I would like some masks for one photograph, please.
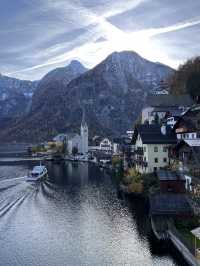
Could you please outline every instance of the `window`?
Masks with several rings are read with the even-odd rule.
[[[163,147],[163,152],[167,152],[167,147]]]
[[[158,152],[158,147],[156,145],[154,148],[154,152]]]
[[[145,148],[144,146],[143,151],[146,152],[146,147]]]
[[[163,158],[163,162],[167,163],[165,162],[167,162],[167,158]]]
[[[146,157],[144,157],[144,161],[146,162]]]
[[[157,167],[154,167],[154,172],[158,171],[157,170]]]
[[[156,158],[154,159],[155,163],[158,163],[158,158]]]

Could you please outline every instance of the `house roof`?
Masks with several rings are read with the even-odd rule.
[[[189,140],[183,140],[191,147],[200,147],[200,139],[187,139]]]
[[[175,107],[180,106],[189,107],[193,105],[194,103],[194,102],[191,97],[187,94],[183,95],[174,95],[168,94],[170,95],[165,94],[167,95],[149,95],[147,98],[146,102],[146,106],[159,107]]]
[[[178,173],[175,171],[163,170],[159,170],[157,173],[157,175],[160,181],[176,181],[178,180],[185,181],[185,179],[184,175],[182,175]]]
[[[132,142],[135,143],[138,135],[139,134],[142,140],[143,144],[176,144],[177,142],[176,136],[174,132],[172,132],[171,128],[168,126],[166,126],[166,134],[164,135],[161,131],[161,126],[159,125],[144,125],[144,124],[136,127],[133,137]]]
[[[55,141],[60,141],[60,142],[64,141],[65,138],[67,138],[67,134],[59,134],[52,139]]]
[[[187,196],[182,194],[157,194],[150,197],[150,210],[151,214],[158,215],[182,215],[191,214],[192,216],[192,210],[187,198]]]
[[[190,232],[197,238],[200,239],[200,227],[199,227],[195,229]]]

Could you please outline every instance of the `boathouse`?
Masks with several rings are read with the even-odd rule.
[[[185,193],[186,191],[186,183],[185,176],[175,171],[163,170],[159,170],[157,173],[158,179],[159,177],[160,187],[161,193]]]

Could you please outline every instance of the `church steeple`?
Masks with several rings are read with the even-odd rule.
[[[81,130],[81,153],[85,155],[88,153],[88,127],[86,121],[85,114],[85,110],[86,109],[82,108],[82,115]]]
[[[86,127],[87,125],[85,115],[85,109],[83,106],[82,111],[82,120],[81,125],[82,127]]]

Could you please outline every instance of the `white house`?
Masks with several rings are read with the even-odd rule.
[[[112,141],[107,138],[103,138],[99,136],[95,136],[92,141],[92,145],[89,147],[90,151],[100,151],[108,153],[111,153],[113,150],[113,145]]]
[[[80,135],[76,133],[60,134],[56,136],[53,140],[57,143],[62,143],[62,145],[65,140],[66,142],[67,149],[69,154],[72,154],[73,152],[73,148],[77,148],[78,153],[80,154],[87,155],[88,153],[88,128],[87,124],[85,120],[85,114],[83,110],[83,113],[80,131]]]
[[[154,122],[156,114],[160,120],[162,120],[166,115],[167,114],[171,116],[180,116],[180,115],[191,107],[194,102],[193,101],[189,95],[181,95],[179,96],[169,95],[165,94],[167,95],[150,95],[147,97],[146,104],[142,111],[142,119],[141,123],[143,124],[147,122],[151,124],[155,123]]]
[[[174,130],[177,135],[177,139],[180,140],[200,140],[200,105],[194,105],[186,112],[180,117],[174,126]]]
[[[134,154],[134,160],[136,169],[141,173],[151,173],[163,168],[169,165],[169,147],[174,144],[175,145],[177,141],[176,139],[176,135],[172,132],[170,127],[155,125],[140,125],[135,128],[133,139],[134,149],[135,156]]]
[[[81,143],[81,138],[79,134],[71,133],[73,134],[70,134],[68,135],[67,146],[68,153],[71,154],[73,153],[73,149],[76,148],[79,154],[81,152],[82,144],[81,146],[82,141]]]
[[[108,152],[112,152],[112,147],[113,149],[112,144],[112,143],[108,138],[104,138],[103,140],[102,138],[102,142],[101,140],[99,147],[100,145],[100,150],[103,151]]]

